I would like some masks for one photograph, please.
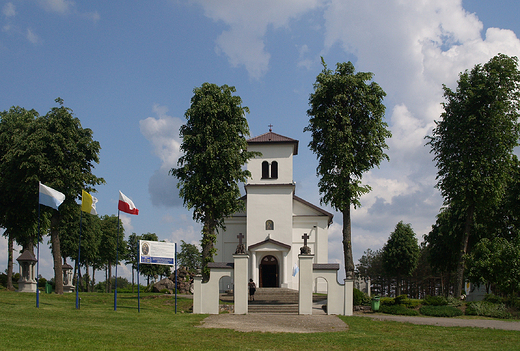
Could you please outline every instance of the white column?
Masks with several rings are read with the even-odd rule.
[[[251,277],[257,286],[259,286],[258,274],[257,265],[257,258],[256,251],[254,251],[250,253],[252,255],[250,267],[251,271]]]
[[[234,260],[234,291],[233,289],[234,297],[234,314],[248,314],[248,269],[249,255],[238,254],[233,256]]]
[[[282,271],[282,282],[281,287],[284,288],[288,288],[288,275],[289,277],[288,270],[289,270],[288,263],[288,253],[287,251],[283,251],[282,253],[283,257],[282,261],[283,263],[281,271]]]
[[[344,313],[345,316],[349,316],[353,315],[353,286],[354,284],[353,279],[345,279],[344,282],[344,297],[345,299],[344,304],[345,308]]]
[[[312,307],[313,301],[312,297],[313,279],[313,263],[314,255],[301,255],[300,253],[299,258],[299,314],[308,315],[312,315]]]
[[[193,301],[193,313],[196,314],[200,314],[204,313],[202,310],[202,276],[197,274],[194,278],[194,283],[193,281],[194,286]]]

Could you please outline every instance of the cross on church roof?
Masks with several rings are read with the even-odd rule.
[[[272,132],[272,129],[273,125],[271,124],[268,125],[269,129],[269,132]]]

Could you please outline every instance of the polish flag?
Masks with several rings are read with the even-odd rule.
[[[134,215],[138,215],[139,211],[131,200],[120,191],[119,192],[119,197],[118,210]]]

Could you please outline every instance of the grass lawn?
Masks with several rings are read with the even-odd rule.
[[[349,331],[343,332],[303,334],[253,332],[245,333],[222,329],[205,329],[196,327],[206,316],[179,312],[190,309],[191,299],[178,299],[178,314],[174,313],[174,298],[141,293],[141,313],[137,309],[137,294],[127,294],[119,293],[117,311],[113,307],[113,294],[81,293],[81,310],[75,310],[75,294],[60,295],[50,294],[40,294],[40,308],[35,307],[35,294],[9,292],[2,289],[0,293],[0,350],[127,350],[256,350],[411,350],[520,350],[520,332],[471,328],[451,328],[376,321],[361,317],[341,317],[349,326]]]

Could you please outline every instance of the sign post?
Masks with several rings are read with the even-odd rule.
[[[176,244],[174,243],[161,242],[155,241],[139,240],[138,274],[139,277],[139,264],[151,264],[168,265],[176,267]],[[175,284],[175,297],[177,297],[177,281]],[[140,287],[138,282],[138,300],[139,298],[139,291]],[[175,310],[177,307],[177,302],[175,298]],[[140,312],[140,306],[138,302],[139,308]]]

